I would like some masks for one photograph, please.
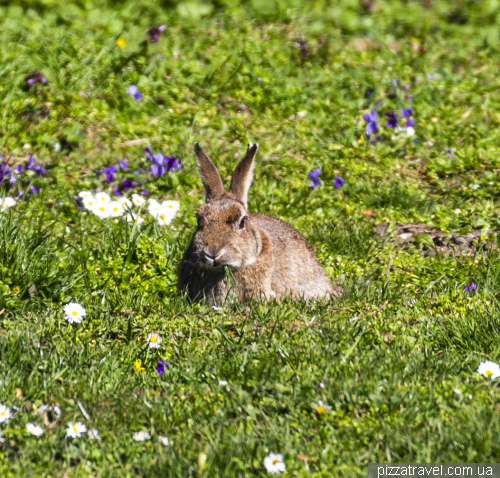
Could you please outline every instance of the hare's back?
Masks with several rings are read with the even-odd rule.
[[[321,297],[333,293],[331,283],[317,259],[315,251],[309,242],[294,228],[286,222],[263,213],[250,214],[252,223],[266,232],[273,244],[273,269],[272,284],[273,290],[278,296],[284,294],[291,293],[295,296],[307,298],[314,297]]]

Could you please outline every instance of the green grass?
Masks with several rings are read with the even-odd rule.
[[[500,456],[499,385],[476,374],[479,361],[500,359],[499,253],[461,257],[426,256],[419,244],[406,249],[372,234],[376,222],[426,222],[446,231],[499,228],[500,183],[499,12],[496,1],[259,1],[216,0],[212,3],[137,0],[78,2],[48,0],[0,2],[0,149],[10,167],[26,162],[29,153],[48,166],[48,177],[24,173],[14,187],[2,183],[2,195],[26,192],[14,208],[0,214],[0,403],[20,409],[8,423],[1,424],[0,477],[42,477],[267,477],[262,460],[271,451],[284,453],[288,477],[365,476],[368,462],[496,462]],[[229,305],[217,311],[179,296],[176,287],[177,265],[195,227],[195,213],[204,197],[192,147],[198,140],[228,178],[249,141],[260,143],[255,180],[250,193],[250,210],[270,213],[290,222],[311,240],[328,275],[346,289],[336,303],[295,302]],[[85,189],[113,190],[94,172],[126,156],[131,166],[118,176],[141,182],[136,191],[149,189],[152,196],[178,200],[182,207],[172,226],[161,228],[149,219],[137,230],[123,221],[103,220],[76,208],[72,196]],[[151,179],[142,149],[149,143],[155,151],[183,158],[184,170]],[[385,112],[414,107],[415,137],[385,127]],[[81,421],[100,432],[101,440],[64,438],[67,421]],[[380,142],[367,142],[362,114],[378,107]],[[82,324],[69,325],[63,318],[62,306],[73,300],[88,310]],[[42,404],[60,405],[62,416],[49,424],[32,412]],[[168,25],[157,44],[142,43],[150,25]],[[37,68],[48,78],[45,86],[26,87],[26,75]],[[159,351],[146,349],[146,336],[156,329],[164,339]],[[307,172],[321,166],[323,186],[310,189]],[[24,426],[32,421],[45,427],[42,438],[29,437]],[[152,440],[140,443],[131,440],[134,431],[149,430]],[[125,92],[130,83],[138,86],[144,97],[137,102]],[[319,416],[312,405],[320,400],[333,408]],[[157,359],[172,362],[161,377],[155,370]],[[463,286],[476,281],[477,291],[464,295]],[[174,441],[168,448],[158,444],[160,434]],[[332,187],[336,175],[347,180],[341,189]],[[116,46],[118,37],[128,40],[123,48]],[[146,370],[133,370],[138,359]],[[40,193],[28,194],[34,183]]]

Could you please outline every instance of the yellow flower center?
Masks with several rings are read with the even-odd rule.
[[[272,464],[274,465],[278,464],[278,460],[274,459],[273,461],[272,459]]]
[[[1,413],[2,416],[5,416],[6,414],[5,410],[4,412],[3,410]]]
[[[168,206],[169,208],[173,208],[173,206],[171,205]]]
[[[165,214],[161,214],[160,217],[163,219],[165,219]]]
[[[319,406],[316,408],[316,412],[319,414],[324,414],[325,412],[325,408],[323,406]]]
[[[492,371],[488,370],[485,372],[486,377],[488,377],[488,378],[492,376],[493,372],[492,374]]]
[[[93,204],[90,200],[89,205],[92,206],[93,206]]]
[[[105,207],[100,207],[100,211],[104,212],[105,211]]]
[[[127,40],[125,38],[121,37],[116,40],[116,42],[117,46],[122,48],[122,47],[126,46],[127,42]]]
[[[77,316],[78,315],[77,311],[73,311],[72,314],[73,316]]]
[[[116,207],[114,207],[113,211],[116,212],[118,211],[118,208]]]
[[[73,429],[76,433],[78,431],[76,426],[73,426]]]
[[[157,338],[156,336],[152,336],[150,340],[151,343],[155,343],[157,342]]]
[[[15,292],[19,292],[20,290],[21,289],[17,286],[15,287],[14,287],[13,291]]]

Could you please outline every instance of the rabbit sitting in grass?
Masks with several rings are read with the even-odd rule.
[[[221,305],[227,300],[271,300],[278,297],[287,296],[304,299],[330,297],[336,296],[330,281],[317,259],[314,249],[302,235],[286,222],[262,213],[247,213],[247,196],[253,177],[254,159],[258,148],[257,144],[249,145],[246,154],[234,171],[228,193],[224,190],[221,177],[216,167],[196,142],[195,150],[202,179],[206,192],[206,202],[197,212],[198,227],[180,265],[178,281],[179,290],[186,293],[192,300],[206,300],[213,306]]]

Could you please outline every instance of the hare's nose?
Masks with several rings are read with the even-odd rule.
[[[204,254],[207,260],[211,262],[215,265],[216,261],[223,255],[224,251],[224,249],[220,249],[210,248],[206,250],[205,249]]]

